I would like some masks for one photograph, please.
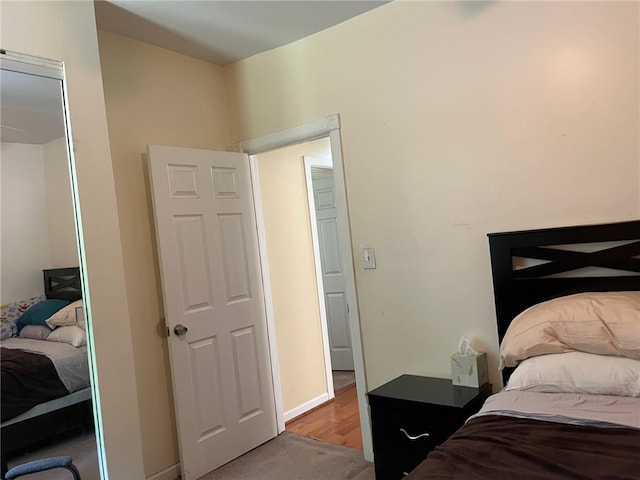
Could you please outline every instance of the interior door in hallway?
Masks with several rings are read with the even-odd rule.
[[[162,283],[175,402],[183,480],[196,479],[277,435],[274,398],[266,325],[263,289],[258,258],[256,224],[247,158],[244,154],[152,145],[148,145],[148,152]]]
[[[325,306],[327,318],[331,364],[333,370],[354,370],[354,364],[349,322],[345,280],[343,269],[343,263],[339,240],[333,171],[329,169],[320,169],[312,168],[312,179],[321,264]]]

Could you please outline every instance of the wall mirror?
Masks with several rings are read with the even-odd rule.
[[[101,478],[100,470],[101,458],[99,417],[93,409],[91,336],[90,317],[82,275],[84,270],[77,204],[76,186],[64,89],[64,71],[62,63],[2,51],[0,55],[0,180],[0,275],[2,392],[1,403],[2,462],[3,476],[6,469],[32,460],[59,455],[70,455],[85,480]]]

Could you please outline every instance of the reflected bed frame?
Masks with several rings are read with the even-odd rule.
[[[43,271],[43,276],[46,299],[62,299],[71,302],[73,302],[82,298],[81,280],[79,267],[71,267],[67,268],[49,269]],[[36,405],[27,411],[0,424],[0,428],[4,428],[72,405],[92,399],[91,398],[91,388],[87,387],[71,394]]]
[[[501,342],[512,319],[518,314],[532,305],[558,297],[582,292],[625,291],[640,291],[640,220],[618,223],[564,227],[488,234],[499,342]],[[505,384],[513,369],[504,368],[502,376]]]

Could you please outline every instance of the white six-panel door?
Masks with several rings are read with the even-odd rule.
[[[340,247],[338,229],[334,179],[332,174],[325,177],[313,179],[314,202],[315,206],[319,248],[321,262],[324,297],[327,319],[332,370],[354,370],[354,364],[346,296],[346,286],[343,268],[344,264]]]
[[[247,158],[244,154],[152,145],[148,145],[148,153],[166,320],[170,333],[168,338],[179,439],[182,480],[193,480],[277,435],[274,400],[261,276],[258,258],[256,225]],[[177,335],[182,325],[187,331]]]

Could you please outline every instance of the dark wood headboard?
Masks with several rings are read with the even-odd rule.
[[[518,314],[532,305],[561,296],[590,291],[627,291],[640,290],[640,220],[617,223],[553,228],[488,234],[490,250],[498,333],[500,343],[512,319]],[[580,269],[597,266],[599,271],[587,271],[582,275]],[[574,246],[592,244],[590,251]],[[536,265],[526,266],[526,261],[538,261]],[[503,372],[506,379],[510,372]],[[607,243],[611,245],[594,245]]]
[[[79,267],[71,267],[67,268],[49,269],[43,270],[45,295],[49,299],[60,299],[72,302],[82,298],[82,291]]]

